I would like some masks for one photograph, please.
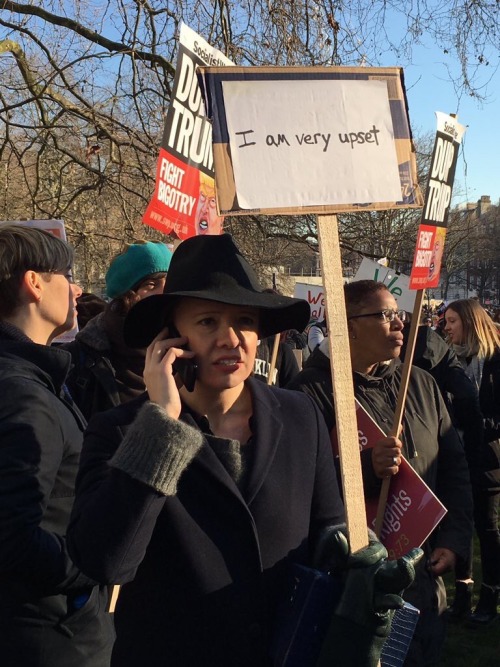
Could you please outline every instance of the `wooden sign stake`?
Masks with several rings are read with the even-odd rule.
[[[317,215],[317,223],[320,255],[325,296],[334,401],[339,450],[341,475],[348,535],[352,553],[357,552],[368,545],[368,535],[361,466],[354,394],[344,293],[341,258],[337,219],[337,215]]]
[[[408,339],[406,346],[405,357],[402,372],[401,382],[398,394],[393,423],[389,435],[397,437],[400,431],[403,418],[404,410],[414,352],[424,295],[424,290],[417,290]],[[383,480],[380,493],[375,524],[375,532],[378,538],[381,533],[390,484],[392,477],[388,477]]]

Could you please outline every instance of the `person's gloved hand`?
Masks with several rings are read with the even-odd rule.
[[[403,606],[401,593],[415,579],[415,567],[423,555],[422,549],[414,549],[397,561],[387,561],[387,550],[370,531],[368,547],[351,555],[344,527],[329,527],[323,531],[318,542],[313,565],[343,579],[343,592],[335,610],[329,630],[321,652],[317,667],[354,665],[360,667],[377,664],[383,644],[389,633],[393,610]]]

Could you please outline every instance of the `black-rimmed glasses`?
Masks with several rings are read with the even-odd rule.
[[[388,309],[373,313],[368,313],[357,315],[351,316],[347,319],[354,319],[368,317],[377,317],[381,319],[384,323],[391,322],[397,317],[401,322],[405,322],[407,318],[407,314],[405,310],[397,310]]]

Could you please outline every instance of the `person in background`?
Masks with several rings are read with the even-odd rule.
[[[83,292],[81,296],[77,300],[77,321],[79,330],[83,329],[89,321],[104,311],[106,307],[107,303],[105,300],[92,293]]]
[[[195,236],[181,243],[174,254],[163,293],[139,302],[127,316],[124,335],[130,347],[147,348],[145,371],[147,394],[93,418],[87,432],[78,483],[77,499],[69,532],[71,553],[84,570],[102,582],[123,584],[115,612],[117,637],[111,664],[121,667],[135,667],[140,664],[163,666],[272,667],[271,639],[278,602],[284,595],[285,575],[293,562],[307,563],[324,530],[344,519],[327,430],[315,403],[306,396],[265,385],[251,377],[258,340],[292,327],[302,331],[309,318],[308,302],[262,291],[256,275],[227,234],[220,236]],[[344,667],[362,667],[351,644],[373,647],[376,627],[387,608],[375,609],[377,594],[356,601],[348,584],[347,597],[337,611],[342,630],[339,642],[332,631],[334,650],[328,662]],[[377,551],[363,550],[354,577],[363,570],[371,582],[382,562],[384,555],[378,542]],[[380,576],[379,586],[387,585],[387,576]]]
[[[453,422],[462,437],[466,457],[470,469],[476,468],[480,447],[478,443],[478,434],[482,432],[483,421],[479,405],[479,397],[477,388],[467,376],[454,350],[432,329],[424,325],[418,327],[412,363],[432,375],[439,387]],[[405,322],[403,333],[403,344],[400,355],[400,360],[404,362],[406,351],[406,345],[410,329],[409,324]]]
[[[448,513],[424,545],[427,560],[418,567],[415,583],[406,591],[404,598],[420,609],[420,617],[405,663],[406,667],[438,664],[445,633],[443,613],[446,609],[446,595],[441,575],[453,568],[457,555],[466,556],[472,532],[472,507],[469,475],[462,443],[452,423],[437,384],[429,374],[417,367],[412,367],[405,406],[401,438],[386,437],[361,454],[365,494],[371,497],[379,496],[382,479],[397,474],[402,454],[447,508]],[[352,282],[344,286],[355,397],[385,433],[389,432],[393,422],[402,369],[399,357],[403,343],[403,329],[406,313],[398,309],[394,297],[383,283],[367,280]],[[313,398],[320,408],[330,431],[335,426],[332,381],[328,346],[324,340],[306,362],[303,370],[287,388],[300,390]]]
[[[145,387],[143,377],[145,350],[130,349],[123,339],[123,325],[126,315],[132,306],[142,299],[162,292],[172,253],[164,243],[147,241],[131,244],[113,260],[106,274],[106,292],[111,300],[100,314],[90,320],[71,343],[63,347],[72,354],[73,366],[68,378],[68,387],[75,402],[88,420],[96,412],[105,410],[136,397],[143,392]]]
[[[314,351],[328,334],[327,333],[327,329],[326,310],[325,315],[323,320],[314,322],[309,328],[307,342],[310,353]]]
[[[85,421],[72,402],[64,385],[71,361],[69,353],[50,345],[53,338],[73,328],[76,318],[76,301],[82,290],[72,280],[73,251],[62,240],[42,230],[13,225],[0,225],[0,441],[0,665],[6,667],[106,667],[109,663],[114,635],[111,617],[105,613],[107,590],[97,588],[94,580],[82,574],[68,555],[65,536],[74,497],[74,487],[83,437]]]
[[[283,343],[283,331],[282,333],[259,340],[254,365],[254,377],[274,386],[283,387],[295,377],[299,371],[299,367],[291,347]],[[275,288],[266,288],[263,293],[276,294],[280,294]],[[272,362],[276,338],[278,346],[274,367]],[[271,369],[273,365],[271,380],[269,380]]]
[[[486,625],[496,618],[498,598],[500,587],[500,536],[499,525],[500,493],[500,332],[476,299],[465,299],[451,302],[445,310],[445,331],[468,376],[478,389],[480,407],[484,422],[484,429],[477,432],[478,449],[480,454],[476,467],[471,472],[474,502],[474,524],[479,539],[482,581],[478,604],[468,620],[475,625]],[[469,558],[461,563],[462,567],[457,576],[468,596],[472,596],[472,553]]]
[[[272,375],[272,381],[269,383],[269,377],[275,341],[275,335],[259,340],[257,348],[254,366],[254,376],[258,379],[278,387],[284,387],[297,375],[300,369],[291,347],[278,339],[278,348],[276,360]]]

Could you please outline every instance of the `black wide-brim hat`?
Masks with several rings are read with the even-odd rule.
[[[240,253],[229,234],[217,235],[203,235],[192,237],[181,243],[173,255],[167,275],[163,294],[147,297],[136,304],[127,315],[124,325],[124,337],[127,345],[136,348],[146,348],[169,321],[176,301],[181,297],[198,298],[233,305],[254,307],[259,309],[259,336],[263,338],[290,329],[303,330],[310,319],[310,307],[307,301],[264,291],[252,267]]]

